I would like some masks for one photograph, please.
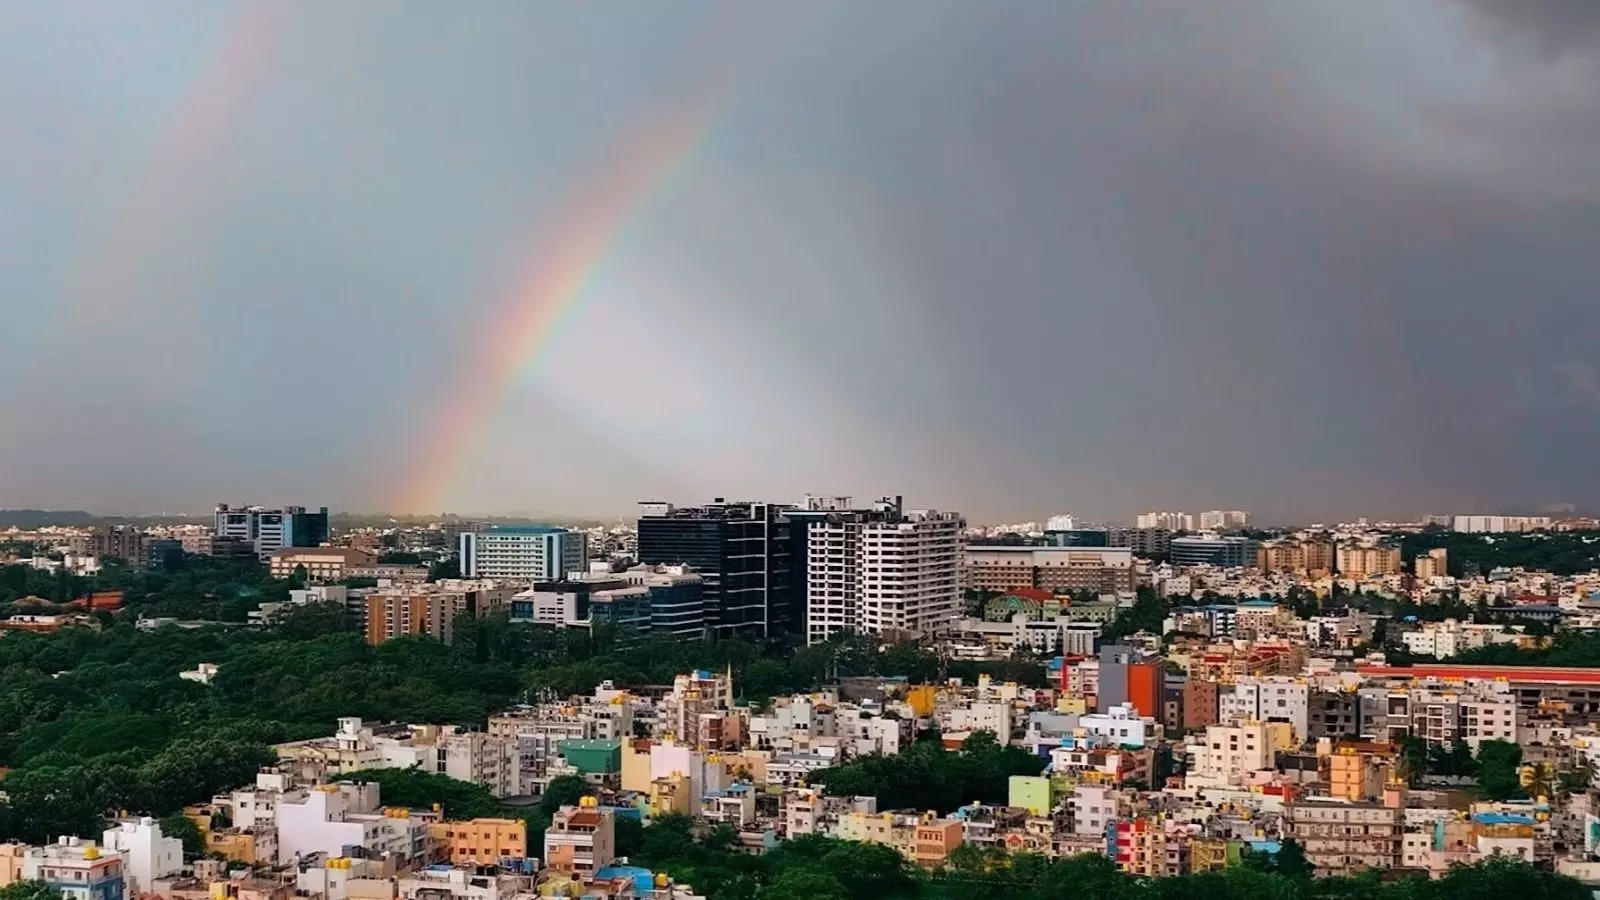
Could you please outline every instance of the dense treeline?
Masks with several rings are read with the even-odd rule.
[[[36,597],[55,605],[65,604],[92,591],[121,590],[127,612],[143,616],[242,622],[262,602],[288,600],[289,581],[269,577],[266,567],[255,561],[231,561],[184,554],[178,567],[169,571],[138,571],[112,560],[95,576],[73,576],[64,571],[50,572],[23,565],[0,566],[0,616],[7,616],[19,610],[16,602],[26,597]]]
[[[104,629],[65,629],[52,634],[12,633],[0,640],[0,764],[12,768],[5,785],[12,802],[0,812],[0,838],[43,840],[64,833],[94,834],[102,816],[122,809],[161,816],[250,779],[257,765],[272,758],[269,744],[331,733],[339,717],[481,726],[489,714],[519,700],[589,691],[606,678],[621,684],[663,684],[690,668],[732,669],[740,696],[757,704],[782,691],[809,690],[848,675],[900,674],[917,681],[954,676],[975,679],[981,668],[998,678],[1043,684],[1044,667],[1035,661],[946,665],[924,649],[899,644],[884,648],[856,635],[801,649],[734,639],[692,643],[660,637],[619,642],[613,634],[514,627],[502,616],[458,621],[453,645],[415,636],[372,646],[345,626],[342,606],[298,606],[274,628],[215,627],[139,630],[125,614],[104,617]],[[283,585],[249,582],[254,566],[228,571],[201,569],[162,574],[115,572],[135,602],[151,607],[213,601],[219,593],[251,605]],[[177,678],[203,661],[221,664],[210,686]]]
[[[1487,665],[1528,665],[1570,667],[1600,667],[1600,634],[1571,631],[1558,631],[1543,647],[1526,649],[1511,644],[1493,644],[1461,653],[1446,661],[1452,663]]]
[[[1502,567],[1547,571],[1557,575],[1570,575],[1600,568],[1600,533],[1591,531],[1477,534],[1439,530],[1403,535],[1401,542],[1402,558],[1409,563],[1419,554],[1435,548],[1446,548],[1449,574],[1459,577],[1469,573],[1486,574],[1492,569]]]
[[[931,809],[944,813],[976,800],[988,804],[1004,804],[1008,798],[1010,775],[1040,775],[1045,761],[1018,747],[1000,744],[992,732],[979,731],[966,738],[959,751],[946,751],[938,739],[919,740],[899,754],[889,756],[873,754],[810,775],[807,782],[823,787],[830,794],[842,796],[876,796],[880,809]]]
[[[1502,900],[1506,896],[1533,895],[1552,900],[1591,900],[1589,889],[1577,881],[1505,857],[1456,868],[1436,882],[1417,874],[1387,881],[1376,871],[1340,878],[1311,879],[1302,855],[1273,862],[1252,854],[1244,863],[1219,872],[1146,879],[1123,875],[1105,855],[1085,855],[1056,860],[1029,853],[1006,854],[963,847],[951,856],[948,867],[934,874],[917,870],[891,848],[809,835],[788,840],[761,856],[738,852],[732,831],[723,825],[697,834],[687,819],[667,816],[642,830],[633,861],[668,873],[714,900],[846,900],[850,898],[962,898],[966,900]],[[632,844],[619,841],[619,850],[633,850]]]

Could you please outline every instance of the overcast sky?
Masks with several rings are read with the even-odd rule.
[[[1600,439],[1600,4],[1587,0],[1371,0],[1103,2],[639,3],[61,2],[0,4],[0,504],[120,512],[203,510],[216,500],[391,511],[438,462],[417,453],[466,390],[494,393],[465,427],[430,504],[459,512],[621,514],[634,500],[890,493],[987,522],[1062,513],[1122,519],[1143,508],[1248,507],[1270,521],[1600,504],[1595,461]],[[498,386],[466,375],[516,310],[515,274],[544,265],[567,221],[640,132],[683,112],[702,117],[698,140],[635,202],[563,325],[513,379]]]

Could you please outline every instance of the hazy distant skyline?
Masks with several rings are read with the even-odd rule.
[[[1590,457],[1600,437],[1599,279],[1600,4],[1579,0],[1367,0],[1005,4],[895,0],[869,4],[259,3],[0,4],[0,105],[10,123],[0,160],[0,507],[82,508],[104,513],[205,512],[215,500],[384,512],[422,496],[442,511],[611,517],[639,500],[894,494],[986,522],[1040,519],[1055,512],[1122,521],[1145,509],[1250,508],[1263,522],[1600,505]],[[578,287],[561,316],[526,317],[527,286],[562,276]],[[626,166],[673,122],[692,123],[633,185]],[[515,359],[483,360],[500,345],[527,348]],[[515,321],[536,322],[520,340],[501,340]]]

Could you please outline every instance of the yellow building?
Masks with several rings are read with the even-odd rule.
[[[1337,567],[1340,574],[1347,577],[1359,577],[1380,576],[1398,573],[1401,569],[1401,549],[1395,545],[1382,543],[1370,545],[1348,543],[1337,547]]]
[[[0,844],[0,888],[22,880],[22,871],[23,859],[27,846],[16,842]]]
[[[1379,799],[1392,771],[1393,748],[1386,744],[1356,743],[1345,742],[1336,746],[1326,758],[1329,795],[1357,802]]]
[[[650,794],[652,781],[650,756],[652,741],[648,739],[627,739],[622,742],[621,757],[620,787],[624,791],[631,791],[643,794]]]
[[[652,816],[659,816],[669,814],[691,815],[693,808],[691,793],[691,784],[688,778],[681,774],[676,773],[651,780],[648,791],[649,805]]]
[[[272,554],[269,559],[269,572],[273,578],[288,578],[294,575],[297,569],[303,569],[309,581],[318,582],[336,581],[346,577],[346,570],[353,567],[369,567],[376,564],[378,556],[368,551],[351,548],[319,547],[313,548],[300,547],[283,549]]]
[[[429,825],[429,836],[435,841],[442,858],[457,866],[473,864],[491,865],[502,859],[522,859],[527,857],[526,822],[516,819],[483,817],[469,820],[447,821]]]

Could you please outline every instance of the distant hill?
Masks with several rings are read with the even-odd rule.
[[[75,510],[0,509],[0,528],[14,527],[29,529],[49,525],[85,526],[93,523],[96,517],[85,511]]]

